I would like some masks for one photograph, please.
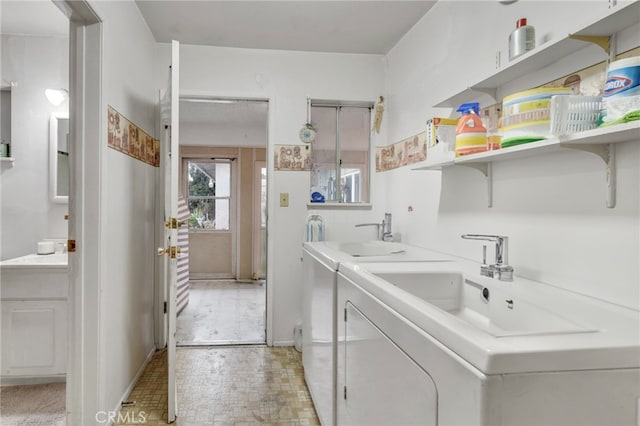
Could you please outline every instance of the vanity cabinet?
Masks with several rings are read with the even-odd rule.
[[[64,374],[66,362],[66,341],[67,307],[66,301],[52,300],[26,300],[22,301],[2,301],[2,376],[47,376]]]
[[[41,381],[50,381],[56,378],[64,378],[66,371],[68,306],[67,308],[68,278],[66,265],[62,267],[1,267],[1,293],[0,305],[1,327],[1,373],[3,382],[18,382],[25,380],[31,383]]]

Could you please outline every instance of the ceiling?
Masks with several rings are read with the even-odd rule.
[[[250,1],[244,0],[220,1],[156,0],[135,0],[157,42],[170,42],[173,38],[184,44],[210,45],[228,47],[348,53],[385,54],[396,44],[435,3],[435,1],[330,1]]]
[[[406,1],[394,0],[354,1],[330,0],[316,1],[310,0],[260,1],[238,0],[212,0],[206,1],[176,0],[135,0],[157,42],[170,42],[173,38],[184,44],[210,45],[228,47],[346,53],[385,54],[395,45],[436,2],[419,0]],[[50,0],[0,0],[0,32],[4,34],[21,34],[66,36],[68,32],[68,20]]]
[[[200,1],[178,0],[135,0],[157,42],[170,42],[173,38],[184,44],[191,44],[243,48],[367,54],[386,54],[437,1],[346,1],[338,0],[310,1],[258,1],[238,0],[226,1],[216,0]],[[68,20],[51,0],[0,0],[0,33],[63,36],[68,36]],[[218,103],[182,102],[181,107],[182,124],[191,125],[239,122],[266,125],[266,106],[260,103],[240,102],[227,104]]]
[[[57,8],[52,1],[44,0],[33,1],[17,0],[0,0],[0,33],[5,34],[40,35],[53,36],[68,36],[69,22],[65,15]]]

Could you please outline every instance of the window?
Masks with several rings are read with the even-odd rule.
[[[231,197],[231,164],[229,160],[187,160],[188,170],[187,181],[187,200],[190,213],[189,230],[229,230]]]
[[[311,121],[317,133],[312,145],[311,159],[312,163],[311,184],[311,193],[318,192],[324,196],[326,202],[347,203],[369,203],[370,138],[371,110],[373,104],[363,105],[327,105],[312,101],[311,112]]]

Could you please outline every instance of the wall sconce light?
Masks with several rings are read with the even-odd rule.
[[[57,106],[61,105],[65,101],[68,99],[69,95],[68,91],[65,89],[46,89],[45,94],[48,100],[52,105]]]

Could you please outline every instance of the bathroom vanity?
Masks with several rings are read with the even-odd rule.
[[[28,255],[0,262],[1,286],[0,293],[1,315],[1,341],[2,345],[1,374],[3,383],[31,383],[64,380],[66,371],[67,339],[67,321],[68,269],[66,252],[47,255]]]

